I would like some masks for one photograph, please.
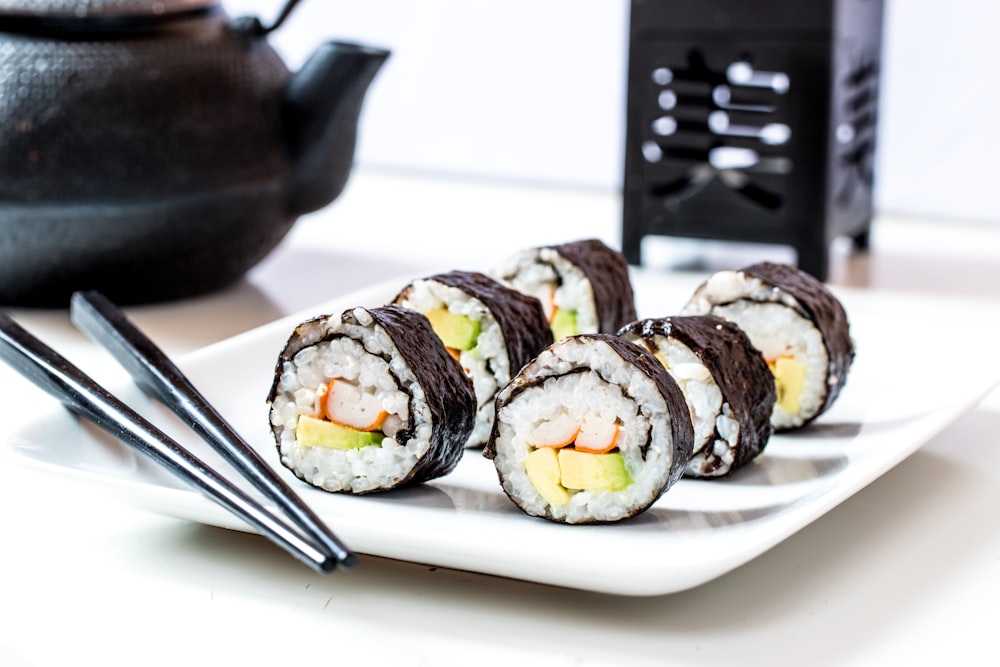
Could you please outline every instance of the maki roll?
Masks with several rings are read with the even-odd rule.
[[[557,245],[526,249],[509,257],[492,272],[493,277],[511,287],[538,299],[542,304],[556,340],[565,336],[583,333],[613,333],[637,317],[627,261],[623,254],[610,248],[598,239],[588,239]]]
[[[477,402],[477,420],[466,447],[478,447],[486,444],[492,427],[496,394],[520,368],[553,342],[553,337],[540,302],[504,285],[482,273],[453,271],[412,282],[395,297],[394,303],[423,313],[452,356],[456,358],[473,381]]]
[[[772,430],[770,420],[776,397],[775,383],[766,360],[738,326],[714,316],[681,316],[639,320],[618,331],[620,336],[645,347],[662,363],[682,389],[691,415],[694,431],[693,452],[685,471],[689,477],[707,478],[724,476],[744,465],[760,454],[769,440]]]
[[[415,311],[394,306],[369,309],[357,308],[303,322],[294,330],[277,361],[274,381],[269,394],[270,422],[283,465],[310,484],[329,491],[362,494],[429,480],[449,473],[457,465],[475,421],[475,396],[471,381],[435,335],[426,317]]]
[[[833,404],[845,383],[855,353],[847,316],[843,306],[826,285],[807,273],[787,264],[763,262],[734,271],[722,271],[713,275],[695,291],[681,314],[713,314],[735,323],[744,330],[755,347],[761,351],[774,375],[777,395],[771,421],[776,431],[798,428],[812,421]]]
[[[692,451],[693,429],[680,387],[650,352],[617,336],[597,333],[566,337],[556,342],[524,367],[498,395],[493,430],[483,454],[494,462],[502,489],[526,514],[568,524],[612,522],[634,516],[646,510],[681,477]]]

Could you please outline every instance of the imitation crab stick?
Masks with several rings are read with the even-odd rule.
[[[579,451],[591,453],[607,453],[614,449],[617,445],[618,436],[620,427],[617,421],[608,421],[590,413],[584,418],[575,441],[575,448]]]
[[[549,283],[543,283],[535,285],[524,287],[525,293],[536,298],[541,304],[547,321],[551,324],[554,318],[557,307],[555,302],[556,292],[556,288]]]
[[[332,422],[362,431],[372,431],[380,429],[387,415],[375,394],[366,393],[360,386],[345,380],[335,378],[318,390],[317,397],[320,416]]]
[[[561,448],[572,445],[579,451],[591,453],[606,453],[617,447],[619,424],[613,420],[609,421],[592,414],[585,416],[582,421],[566,413],[562,413],[557,416],[535,426],[528,435],[528,442],[536,447]]]
[[[579,431],[579,421],[567,413],[561,413],[555,417],[542,422],[534,427],[528,434],[527,438],[529,443],[536,447],[560,448],[572,444],[576,438]]]

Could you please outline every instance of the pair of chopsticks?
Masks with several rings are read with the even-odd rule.
[[[354,566],[356,558],[333,533],[210,404],[168,357],[99,291],[76,292],[71,298],[71,319],[76,326],[109,351],[144,392],[166,405],[302,530],[298,532],[286,519],[276,515],[122,402],[71,363],[22,328],[8,316],[0,312],[0,357],[26,378],[58,399],[68,408],[156,462],[257,529],[262,534],[320,573]]]

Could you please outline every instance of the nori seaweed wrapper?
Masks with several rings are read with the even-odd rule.
[[[558,341],[555,345],[571,344],[575,340],[591,340],[603,342],[609,350],[652,380],[667,408],[670,423],[672,459],[667,479],[657,495],[648,499],[644,507],[637,508],[629,517],[641,513],[661,496],[682,477],[693,448],[693,427],[685,398],[678,384],[657,359],[647,349],[612,334],[596,333],[575,335]],[[549,378],[565,374],[553,368],[539,368],[536,373],[529,365],[499,393],[496,403],[497,413],[521,392],[531,387],[542,385]],[[498,417],[494,421],[493,432],[483,451],[484,458],[492,459],[496,457],[495,441],[498,436],[499,422]],[[586,371],[586,367],[569,370],[569,373]],[[627,387],[621,387],[624,393],[631,398]],[[506,493],[506,488],[501,477],[501,483]]]
[[[631,323],[620,330],[619,335],[631,334],[641,338],[651,353],[656,351],[655,336],[673,338],[687,346],[710,372],[740,427],[739,438],[733,453],[734,459],[726,475],[751,461],[763,451],[773,431],[770,418],[776,398],[774,379],[765,359],[738,325],[712,315],[697,315],[645,319]],[[711,476],[723,463],[710,454],[696,476]]]
[[[624,325],[636,319],[636,313],[633,288],[630,279],[628,262],[622,253],[614,250],[598,239],[586,239],[548,247],[554,250],[581,270],[591,284],[599,326],[600,333],[613,334]]]
[[[448,353],[425,316],[413,310],[391,305],[376,308],[348,309],[338,317],[334,315],[317,317],[300,324],[289,338],[276,363],[275,378],[267,399],[270,403],[277,394],[283,366],[304,348],[347,334],[336,329],[341,324],[358,324],[355,313],[358,309],[366,311],[387,335],[422,389],[430,414],[431,431],[429,449],[410,471],[409,475],[394,487],[422,482],[448,474],[456,467],[464,452],[464,444],[473,428],[476,414],[476,401],[472,382],[459,365]],[[398,442],[409,440],[414,430],[414,411],[410,410],[409,423],[397,437]],[[408,389],[396,379],[402,391]]]
[[[822,413],[836,400],[845,383],[855,355],[854,343],[849,330],[849,323],[845,309],[825,284],[809,274],[791,265],[768,262],[762,262],[742,268],[741,272],[778,288],[794,297],[822,335],[829,359],[827,390],[823,405],[817,414]]]
[[[499,325],[504,338],[511,376],[553,342],[553,336],[542,305],[537,299],[510,288],[482,273],[466,271],[452,271],[431,276],[425,279],[456,288],[477,299],[485,305]],[[400,302],[412,288],[408,286],[395,297],[394,302]]]

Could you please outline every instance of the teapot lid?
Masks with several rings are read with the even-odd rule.
[[[0,0],[0,16],[23,18],[68,19],[111,19],[133,17],[164,17],[206,9],[217,4],[217,0]]]

